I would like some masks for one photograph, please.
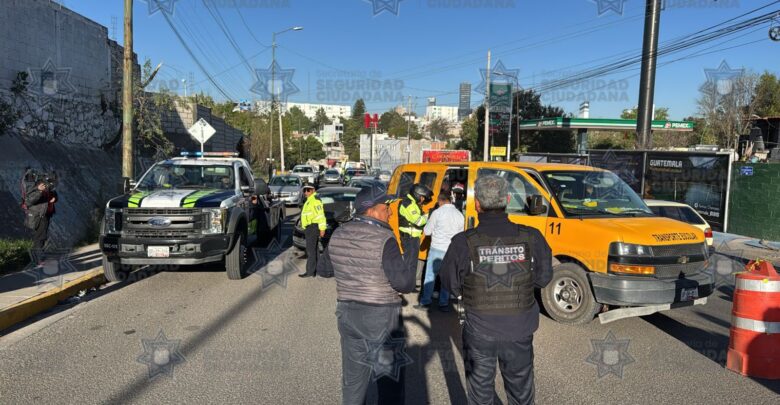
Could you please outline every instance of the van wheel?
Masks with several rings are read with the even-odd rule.
[[[543,306],[549,315],[557,322],[568,324],[582,325],[590,322],[601,309],[601,305],[595,301],[585,270],[576,263],[563,263],[554,268],[554,273],[551,281],[541,292]]]
[[[245,238],[243,234],[239,234],[235,244],[228,254],[226,254],[225,261],[225,265],[228,278],[232,280],[239,280],[243,278],[246,261],[246,253]]]
[[[128,276],[130,272],[119,263],[110,261],[106,255],[102,255],[102,264],[104,271],[104,276],[108,282],[119,282],[127,280]]]

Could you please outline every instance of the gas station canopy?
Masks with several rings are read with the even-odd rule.
[[[610,119],[588,118],[569,118],[560,117],[556,118],[531,120],[524,120],[519,122],[519,130],[523,131],[542,130],[551,130],[570,129],[631,131],[635,131],[637,126],[637,121],[629,119]],[[677,121],[655,120],[652,123],[652,129],[657,131],[690,132],[694,130],[694,122],[690,121]]]

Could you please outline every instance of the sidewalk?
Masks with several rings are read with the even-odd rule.
[[[99,285],[104,282],[100,251],[97,244],[94,244],[73,250],[61,250],[50,252],[39,260],[43,262],[42,266],[34,268],[32,264],[23,271],[6,275],[0,278],[0,332],[16,324],[57,305],[57,303],[75,295],[80,291]]]
[[[759,239],[738,235],[718,232],[714,232],[713,235],[716,252],[727,256],[749,260],[762,259],[771,262],[777,267],[780,263],[780,242],[765,241],[763,244]]]

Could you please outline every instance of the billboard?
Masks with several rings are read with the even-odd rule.
[[[470,151],[464,150],[422,150],[422,163],[437,163],[460,162],[469,162],[471,159]]]

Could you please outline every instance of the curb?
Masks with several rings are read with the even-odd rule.
[[[66,283],[63,286],[54,288],[41,294],[23,301],[0,312],[0,332],[55,306],[60,302],[72,296],[76,295],[79,291],[100,285],[105,283],[104,274],[102,269],[89,273]]]

